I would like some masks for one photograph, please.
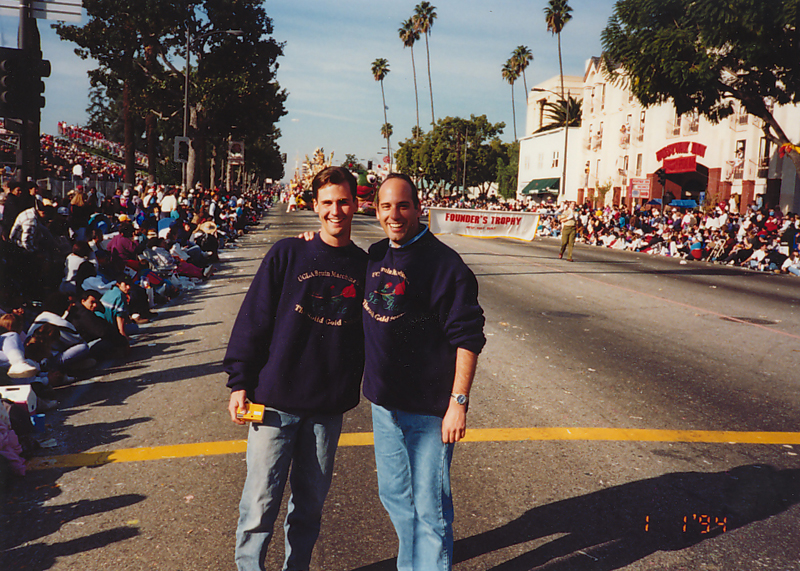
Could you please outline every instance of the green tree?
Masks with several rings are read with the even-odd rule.
[[[404,47],[410,48],[415,95],[416,115],[416,126],[418,131],[420,126],[419,121],[419,107],[417,83],[413,47],[416,41],[420,40],[420,32],[416,29],[412,17],[403,22],[398,30],[399,35]]]
[[[512,60],[516,69],[518,76],[521,75],[523,78],[523,83],[525,91],[526,105],[527,106],[528,89],[527,87],[525,71],[533,61],[533,57],[528,47],[523,45],[520,45],[512,51]]]
[[[503,79],[510,84],[511,88],[512,114],[513,122],[514,138],[515,142],[517,139],[516,120],[515,111],[514,88],[514,83],[519,77],[517,69],[518,69],[512,58],[507,61],[501,68],[501,74]]]
[[[401,143],[396,156],[399,171],[419,179],[423,188],[432,189],[442,194],[450,194],[465,181],[467,187],[479,187],[484,194],[497,178],[497,157],[507,155],[507,146],[499,140],[499,136],[505,127],[504,123],[491,124],[485,115],[477,116],[471,115],[469,119],[448,117],[439,120],[434,128],[418,139],[409,139]],[[465,155],[467,167],[464,171]]]
[[[547,29],[552,34],[557,36],[560,75],[561,95],[562,100],[566,99],[565,95],[561,45],[560,36],[561,32],[566,24],[572,19],[572,9],[568,4],[567,0],[549,0],[548,6],[544,8],[545,18]]]
[[[429,38],[434,21],[437,18],[436,7],[427,1],[422,1],[415,7],[415,11],[412,20],[416,29],[425,36],[427,62],[427,66],[431,104],[432,126],[436,124],[430,65],[429,42]]]
[[[508,146],[508,152],[506,157],[501,156],[497,158],[497,177],[498,193],[503,197],[507,199],[516,198],[517,187],[518,183],[519,147],[519,142],[517,140]]]
[[[384,86],[383,81],[390,71],[389,66],[389,62],[384,58],[378,58],[372,62],[371,71],[375,80],[376,81],[380,82],[382,96],[384,119],[384,123],[381,129],[381,134],[385,137],[387,145],[387,153],[390,158],[390,172],[391,170],[391,157],[390,134],[390,129],[384,129],[388,124],[389,126],[386,109]]]
[[[541,132],[563,127],[567,120],[567,114],[569,117],[569,127],[578,127],[581,125],[582,111],[582,101],[570,95],[568,96],[569,106],[568,110],[564,100],[559,100],[556,102],[546,102],[544,106],[546,110],[545,115],[550,122],[542,126],[537,132]]]
[[[671,101],[680,115],[694,109],[714,123],[731,114],[737,101],[748,113],[762,120],[764,137],[780,146],[792,144],[776,117],[773,106],[797,104],[800,100],[800,0],[734,0],[727,2],[711,0],[665,0],[661,3],[642,0],[619,0],[601,37],[609,76],[625,81],[635,97],[646,107]],[[800,174],[800,155],[795,147],[788,146],[789,156]]]
[[[224,2],[218,0],[84,0],[83,5],[90,19],[82,26],[56,25],[60,38],[76,42],[78,55],[98,60],[98,67],[89,73],[93,88],[103,88],[100,98],[121,103],[126,153],[126,181],[133,181],[136,124],[141,121],[147,134],[149,153],[155,153],[157,138],[169,139],[168,152],[159,151],[170,158],[172,138],[182,131],[184,68],[187,28],[192,38],[193,63],[191,77],[190,135],[194,139],[189,158],[197,166],[189,172],[207,183],[206,156],[208,143],[216,156],[225,156],[217,150],[227,146],[227,138],[233,135],[247,143],[247,168],[253,172],[270,173],[271,178],[280,178],[284,172],[277,145],[278,130],[273,126],[285,112],[283,105],[286,95],[274,80],[277,57],[282,54],[282,45],[271,38],[272,24],[259,0]],[[242,31],[240,40],[214,31],[233,29]]]

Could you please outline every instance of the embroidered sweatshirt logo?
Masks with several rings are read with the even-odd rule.
[[[363,307],[370,317],[380,322],[391,322],[405,315],[405,297],[407,281],[404,273],[398,270],[381,268],[380,272],[374,272],[372,277],[379,277],[378,288],[365,296]]]
[[[298,282],[305,282],[305,291],[301,303],[295,304],[295,311],[320,324],[332,326],[340,326],[349,324],[359,320],[359,294],[356,285],[356,280],[348,276],[334,272],[320,271],[315,271],[298,276]]]

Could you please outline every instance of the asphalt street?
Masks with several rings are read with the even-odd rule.
[[[453,465],[455,510],[455,570],[472,570],[800,570],[800,371],[800,279],[577,245],[574,264],[558,259],[558,241],[548,238],[527,242],[440,236],[459,252],[478,277],[488,342],[480,358],[470,406],[467,441],[457,445]],[[96,376],[59,391],[60,409],[50,414],[43,438],[54,442],[39,454],[31,471],[5,494],[1,517],[0,569],[231,570],[238,501],[245,474],[243,428],[230,423],[221,362],[235,315],[260,260],[275,240],[319,227],[312,212],[286,213],[278,206],[233,249],[225,250],[216,276],[159,311],[159,318],[143,328],[128,362],[107,363]],[[363,402],[347,414],[313,570],[379,571],[392,569],[398,542],[378,498],[368,404]],[[353,240],[364,249],[384,235],[374,218],[356,217]],[[268,569],[281,569],[284,539],[279,525],[268,555]]]

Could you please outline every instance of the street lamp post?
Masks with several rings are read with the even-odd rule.
[[[565,131],[564,138],[564,152],[562,170],[562,174],[559,195],[566,195],[566,172],[567,162],[568,140],[568,130],[570,118],[569,99],[569,89],[567,92],[565,100],[564,96],[552,91],[543,88],[535,87],[531,91],[538,92],[547,92],[561,98],[565,106],[565,122],[564,127]]]
[[[185,59],[185,70],[183,127],[183,137],[188,137],[189,117],[189,87],[191,45],[200,41],[213,35],[220,34],[226,34],[236,36],[241,36],[245,33],[240,30],[220,30],[207,32],[195,38],[191,38],[190,28],[187,23],[186,34]],[[186,189],[188,177],[188,162],[183,164],[182,181],[182,186]]]

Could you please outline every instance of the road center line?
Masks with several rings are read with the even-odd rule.
[[[800,445],[800,432],[754,432],[594,428],[533,427],[522,428],[469,429],[463,442],[562,441],[610,441],[727,444],[791,445]],[[241,453],[246,452],[246,440],[212,442],[123,449],[35,458],[28,462],[28,469],[35,470],[54,468],[69,468],[99,466],[107,464]],[[343,447],[360,446],[371,446],[373,442],[373,433],[346,433],[341,435],[339,445]]]

